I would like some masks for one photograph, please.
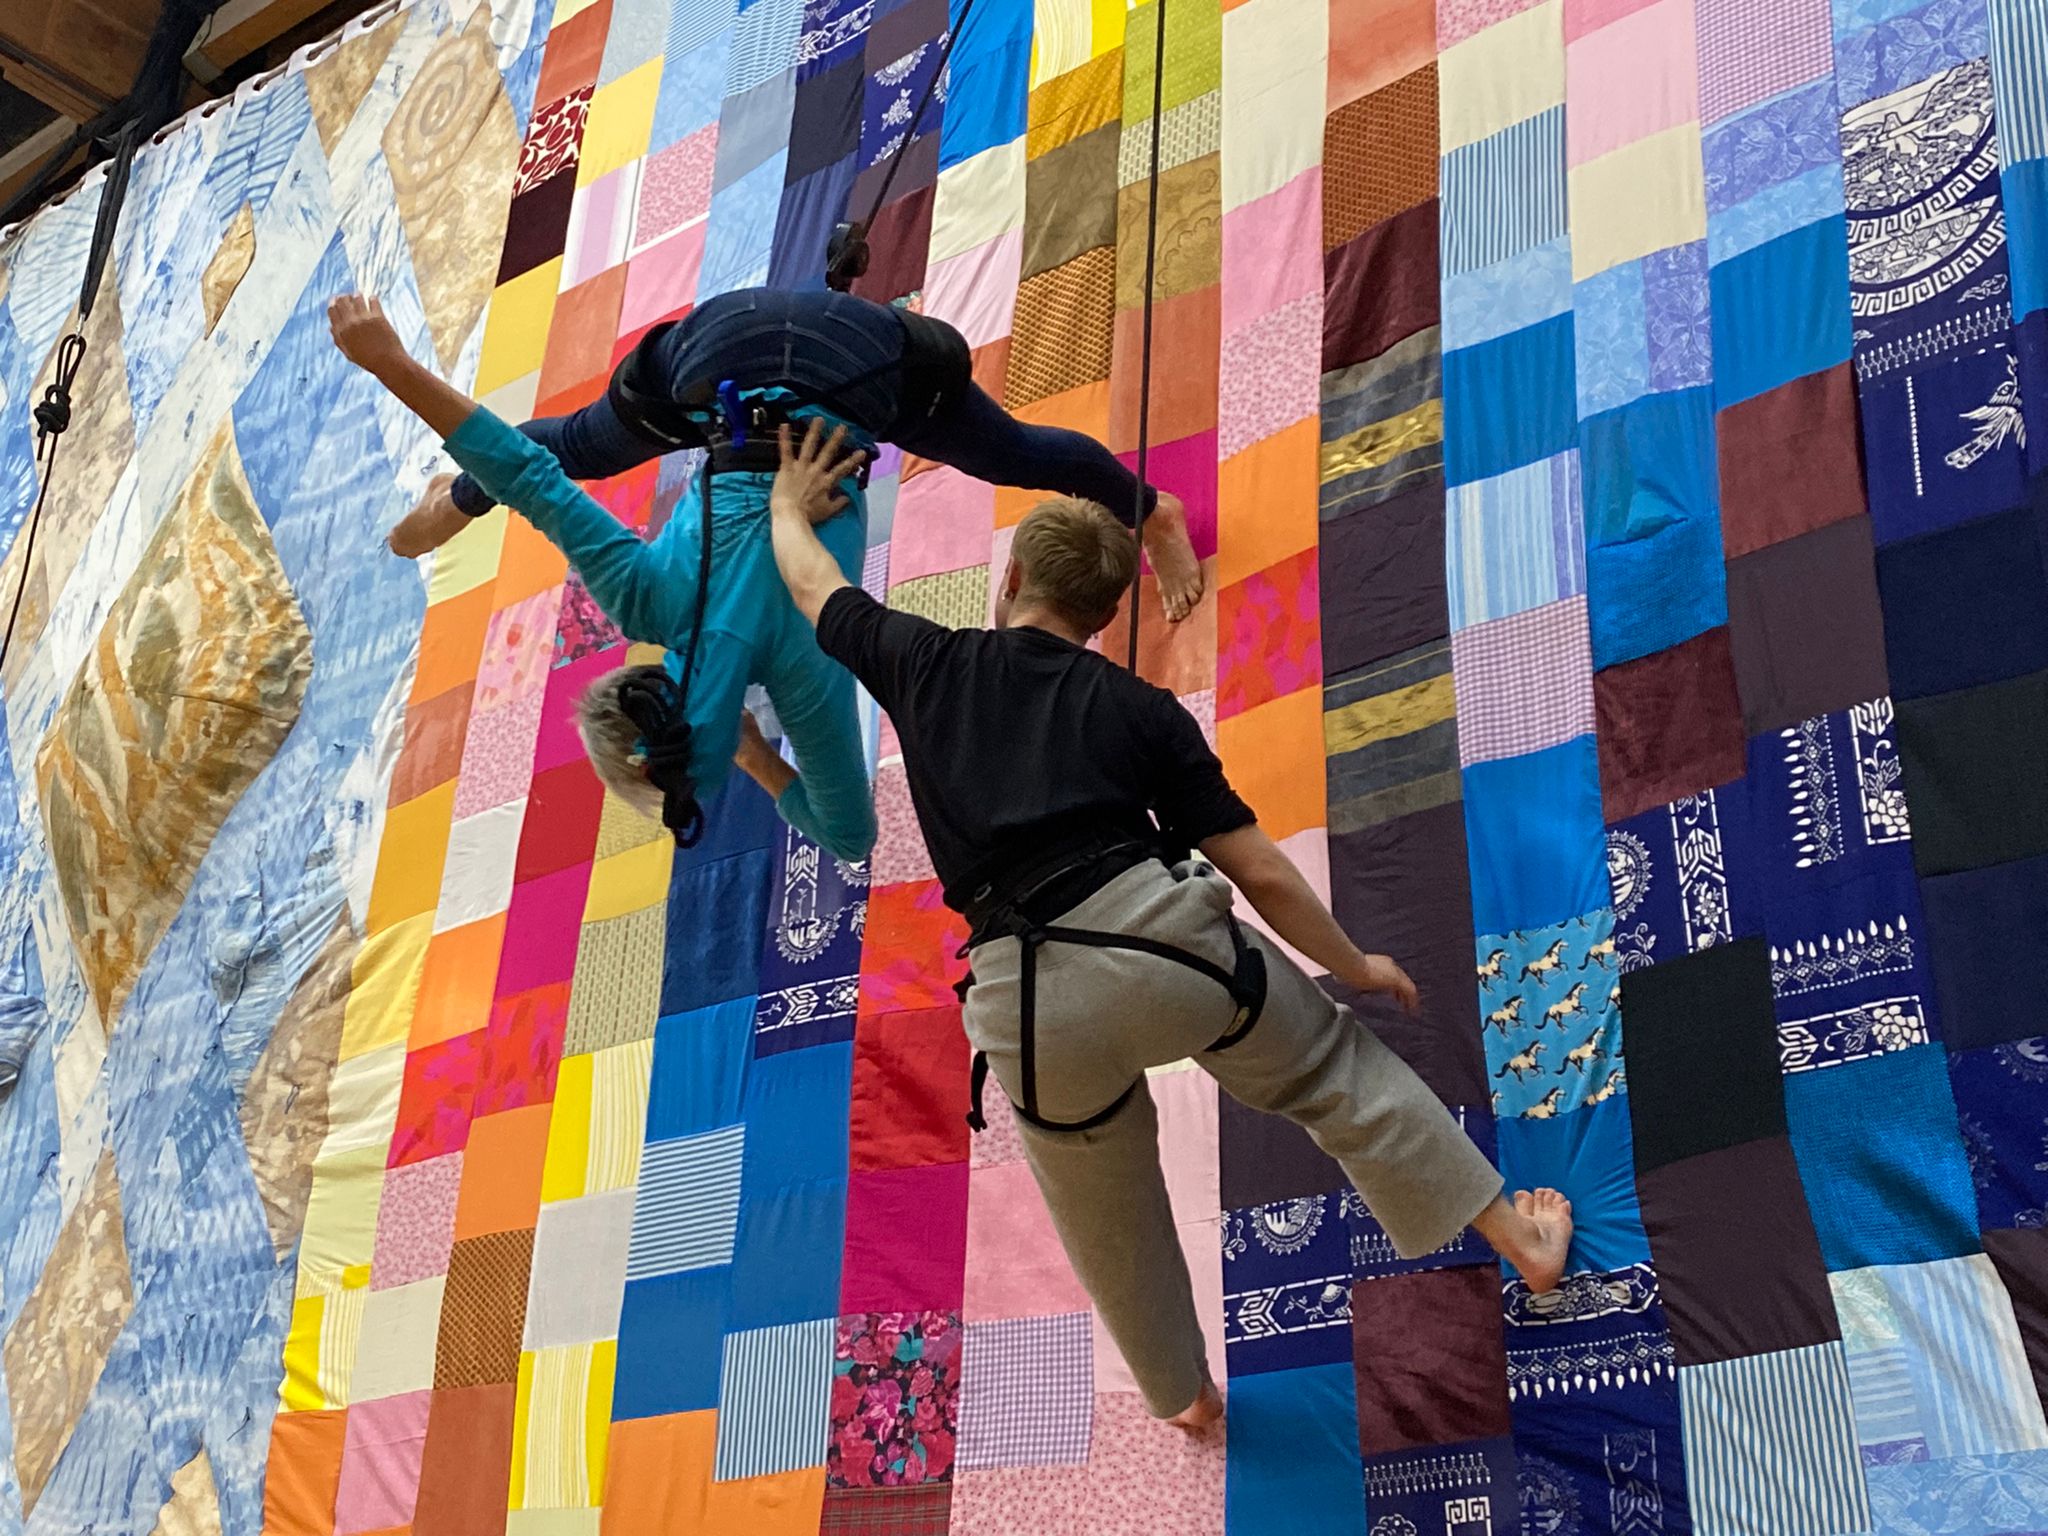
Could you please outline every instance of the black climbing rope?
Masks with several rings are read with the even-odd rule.
[[[884,204],[905,155],[916,136],[925,110],[946,72],[953,47],[965,29],[974,0],[965,0],[942,45],[938,62],[902,136],[890,155],[883,179],[863,218],[836,225],[827,247],[826,279],[829,287],[840,292],[850,291],[851,284],[867,272],[871,258],[866,234]]]
[[[1140,551],[1133,573],[1129,621],[1128,669],[1137,672],[1144,526],[1147,514],[1147,481],[1157,232],[1167,0],[1154,0],[1156,19],[1153,69],[1154,73],[1147,200],[1146,260],[1143,296],[1136,467],[1137,492],[1133,529]]]
[[[100,202],[81,291],[76,328],[61,338],[54,377],[32,414],[37,426],[36,460],[40,473],[40,487],[28,520],[24,538],[22,566],[4,634],[0,639],[0,669],[4,669],[33,567],[35,539],[53,479],[59,443],[72,422],[72,391],[87,348],[84,333],[99,291],[125,199],[134,154],[142,137],[143,119],[131,117],[119,133]]]

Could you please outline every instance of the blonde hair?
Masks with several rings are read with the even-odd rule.
[[[1138,562],[1136,539],[1109,511],[1094,502],[1073,498],[1058,498],[1041,503],[1018,524],[1010,551],[1022,574],[1021,594],[1051,607],[1071,622],[1097,630],[1109,621],[1134,577]]]
[[[582,692],[575,703],[578,729],[593,768],[600,780],[618,797],[643,814],[659,820],[663,815],[664,795],[647,777],[640,747],[641,732],[620,703],[620,690],[627,681],[644,674],[664,672],[659,664],[622,667],[601,676]]]

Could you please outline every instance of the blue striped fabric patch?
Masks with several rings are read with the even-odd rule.
[[[1856,1439],[1847,1367],[1841,1344],[1833,1343],[1679,1369],[1687,1479],[1694,1529],[1701,1536],[1786,1536],[1786,1532],[1843,1533],[1870,1530],[1869,1500]]]
[[[713,1480],[728,1481],[823,1465],[826,1457],[835,1321],[829,1318],[728,1334],[724,1343]]]
[[[734,1251],[745,1128],[734,1124],[699,1136],[649,1143],[643,1148],[626,1277],[632,1280],[728,1263]]]
[[[1995,95],[1998,144],[2001,161],[2008,165],[2048,155],[2048,0],[1989,0],[1990,49]]]
[[[1462,146],[1441,158],[1441,225],[1442,272],[1447,276],[1488,267],[1520,252],[1563,236],[1566,230],[1565,151],[1565,109],[1561,104],[1470,145]]]

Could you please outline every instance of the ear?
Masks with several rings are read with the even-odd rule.
[[[1008,562],[1003,584],[1002,595],[1013,600],[1019,594],[1023,581],[1023,574],[1020,565],[1013,556]]]

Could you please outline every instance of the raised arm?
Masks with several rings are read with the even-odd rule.
[[[677,596],[647,544],[580,489],[551,454],[414,360],[374,299],[351,295],[335,299],[329,309],[331,333],[343,354],[378,380],[443,440],[449,452],[493,499],[525,515],[571,561],[594,599],[630,639],[666,644]]]
[[[771,492],[772,540],[777,566],[796,606],[814,626],[827,600],[840,588],[850,585],[837,562],[815,534],[815,526],[829,520],[846,506],[848,498],[838,487],[857,473],[864,456],[859,450],[847,456],[841,453],[846,433],[843,425],[825,439],[820,422],[813,420],[799,448],[789,425],[780,427],[781,466]]]
[[[671,447],[640,435],[622,421],[607,396],[564,416],[535,418],[522,424],[518,431],[551,453],[568,477],[580,481],[608,479],[662,456]],[[448,492],[461,512],[473,517],[488,512],[494,503],[490,493],[467,472],[455,478]]]
[[[1360,991],[1387,993],[1412,1012],[1419,1003],[1414,983],[1388,956],[1364,954],[1336,922],[1335,918],[1282,850],[1255,823],[1203,840],[1200,851],[1239,889],[1277,936],[1340,980]]]

